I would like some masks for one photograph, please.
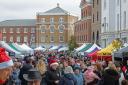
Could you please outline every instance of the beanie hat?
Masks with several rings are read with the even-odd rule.
[[[59,65],[56,60],[50,60],[50,66],[57,65]]]
[[[73,73],[73,70],[71,66],[67,66],[64,70],[65,75],[66,74],[71,73]]]
[[[4,48],[0,48],[0,69],[9,68],[7,67],[13,66],[13,62],[11,58],[7,55]]]

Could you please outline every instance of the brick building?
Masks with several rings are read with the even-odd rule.
[[[19,19],[15,20],[7,20],[0,22],[0,31],[2,34],[2,40],[6,42],[6,43],[15,42],[19,43],[20,44],[25,43],[31,46],[31,47],[35,47],[35,35],[36,21],[35,19]]]
[[[37,46],[43,45],[47,47],[54,45],[67,45],[68,41],[69,41],[71,36],[74,35],[74,22],[76,22],[78,18],[75,16],[71,15],[71,14],[60,7],[58,3],[57,5],[58,6],[45,12],[38,12],[37,15],[36,36],[36,42]]]
[[[90,43],[91,41],[91,26],[92,16],[91,18],[92,14],[92,1],[90,0],[81,0],[80,6],[81,10],[81,19],[75,23],[75,34],[76,40],[79,45],[82,45],[84,43]]]
[[[93,36],[91,36],[92,38],[91,37],[93,44],[94,42],[98,44],[99,44],[100,37],[99,34],[101,31],[100,32],[101,26],[101,0],[93,0],[92,13],[92,27],[91,25],[92,29],[91,35]]]

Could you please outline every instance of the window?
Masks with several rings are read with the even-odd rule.
[[[55,29],[54,31],[54,25],[51,25],[50,28],[50,32],[53,33],[54,33]]]
[[[126,15],[126,11],[124,11],[124,20],[123,18],[124,22],[124,30],[126,27],[126,17],[127,19]]]
[[[46,26],[45,25],[41,25],[41,33],[45,33],[46,29]]]
[[[41,42],[45,42],[45,36],[41,36]]]
[[[99,12],[97,12],[97,22],[99,19]]]
[[[64,41],[64,36],[62,35],[59,36],[59,41],[62,42]]]
[[[4,27],[3,29],[3,33],[6,33],[6,29]]]
[[[24,42],[27,43],[28,41],[28,37],[26,36],[24,36]]]
[[[45,18],[41,18],[41,22],[44,23],[45,23]]]
[[[54,42],[54,35],[51,35],[50,37],[50,41],[53,42]]]
[[[64,32],[64,25],[60,25],[59,28],[59,32],[62,33]]]
[[[119,20],[119,14],[117,14],[117,31],[119,31],[119,23],[120,25]]]
[[[10,33],[13,33],[13,28],[10,28]]]
[[[31,33],[35,33],[35,28],[31,28]]]
[[[6,41],[6,36],[3,36],[3,41],[7,42]]]
[[[99,4],[99,0],[97,0],[97,6]]]
[[[18,33],[20,33],[20,28],[17,28],[16,31]]]
[[[10,37],[10,42],[13,42],[13,36]]]
[[[17,37],[17,42],[20,42],[20,36]]]
[[[35,42],[35,37],[31,37],[31,42]]]
[[[64,21],[64,20],[61,16],[59,19],[59,23],[63,23]]]
[[[27,33],[28,32],[28,28],[24,28],[24,33]]]
[[[54,23],[54,18],[50,18],[50,23]]]
[[[104,32],[108,31],[107,30],[106,23],[107,25],[106,21],[106,17],[104,17],[104,23],[103,24],[104,28]]]
[[[96,0],[93,0],[93,7],[94,9],[94,4],[95,2],[94,1]]]
[[[106,1],[108,0],[104,0],[104,9],[106,9]]]
[[[94,22],[95,17],[93,13],[93,15],[93,24]]]
[[[95,33],[93,31],[93,42],[95,39]]]
[[[99,31],[97,31],[97,40],[99,40]]]

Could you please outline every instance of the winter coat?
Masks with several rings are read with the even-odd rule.
[[[58,71],[56,70],[54,70],[50,68],[46,73],[45,78],[45,82],[46,80],[47,85],[59,85],[54,82],[60,79],[60,75]]]
[[[77,81],[77,85],[84,85],[84,77],[82,73],[78,74],[79,75],[76,74],[74,75]]]
[[[17,69],[13,71],[12,75],[13,83],[16,85],[22,85],[19,83],[21,83],[19,78],[17,77],[19,77],[20,69]]]
[[[68,74],[64,74],[64,75],[60,80],[59,85],[77,85],[77,81],[74,76],[73,74],[69,73]]]
[[[92,71],[94,70],[86,70],[84,74],[84,79],[85,77],[86,84],[94,82],[93,84],[95,84],[95,81],[94,83],[95,79],[99,79],[97,80],[101,79]]]
[[[116,71],[112,69],[107,69],[103,72],[102,79],[102,83],[103,81],[102,85],[119,85],[119,77],[120,77],[117,71]]]
[[[23,78],[23,74],[28,74],[28,72],[32,67],[33,69],[32,65],[28,64],[25,64],[20,70],[19,78],[21,81],[21,85],[27,85],[27,81]]]

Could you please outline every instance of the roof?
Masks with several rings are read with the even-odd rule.
[[[58,3],[57,5],[58,6],[45,12],[40,12],[37,14],[42,15],[66,15],[70,13],[60,7]]]
[[[36,26],[36,19],[18,19],[14,20],[7,20],[0,22],[0,26]]]

